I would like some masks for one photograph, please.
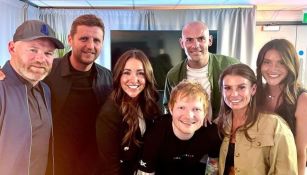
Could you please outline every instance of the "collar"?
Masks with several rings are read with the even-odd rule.
[[[39,88],[41,87],[41,83],[40,81],[34,86],[28,81],[25,79],[14,70],[10,63],[10,61],[7,61],[3,68],[4,73],[9,77],[12,78],[13,81],[18,81],[23,84],[27,86],[28,89],[30,89],[34,87],[35,88]]]
[[[20,75],[13,69],[13,70],[16,74],[17,78],[21,81],[22,84],[26,85],[26,86],[28,90],[28,91],[32,89],[36,89],[37,91],[41,92],[41,86],[42,88],[40,80],[36,85],[33,86],[29,81],[28,81]]]
[[[70,57],[72,53],[72,51],[69,51],[69,52],[65,54],[62,58],[59,58],[61,63],[60,64],[61,76],[71,76],[73,73],[71,69]],[[92,68],[94,70],[92,70],[96,75],[97,69],[97,67],[95,61]]]

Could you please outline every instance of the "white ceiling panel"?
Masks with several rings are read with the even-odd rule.
[[[239,0],[241,1],[235,0],[208,0],[204,1],[196,0],[29,0],[29,2],[41,7],[47,6],[58,7],[76,7],[85,6],[85,7],[93,5],[98,6],[106,7],[119,6],[128,7],[133,5],[138,6],[160,6],[164,5],[165,6],[186,5],[251,5],[248,0]]]
[[[32,2],[31,3],[36,5],[40,7],[86,7],[90,5],[86,2],[88,1],[80,0],[71,1],[61,0],[63,1],[55,0],[31,0],[28,2]]]
[[[171,9],[180,8],[215,8],[221,8],[221,6],[239,7],[244,6],[250,6],[255,5],[257,8],[257,10],[298,10],[307,9],[307,0],[20,0],[26,2],[28,1],[33,4],[40,7],[52,7],[81,8],[79,7],[90,8],[94,7],[97,8],[112,8],[116,7],[125,8],[156,8],[158,9],[162,7]]]

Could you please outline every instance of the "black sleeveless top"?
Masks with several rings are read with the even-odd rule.
[[[234,167],[234,155],[235,147],[235,143],[229,143],[228,151],[227,154],[226,158],[225,165],[224,175],[229,175],[230,172],[232,167]]]
[[[297,100],[296,102],[293,106],[293,104],[290,104],[286,101],[285,101],[276,109],[275,113],[276,113],[282,117],[288,124],[289,125],[292,132],[295,136],[296,125],[295,110],[296,112]],[[304,92],[307,92],[307,90],[302,88],[299,88],[297,98]]]

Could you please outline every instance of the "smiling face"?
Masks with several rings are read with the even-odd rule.
[[[251,97],[255,94],[256,90],[256,84],[252,85],[250,81],[249,80],[238,75],[227,75],[223,78],[222,83],[222,92],[224,100],[224,101],[230,109],[231,108],[233,112],[241,112],[245,113],[246,110],[251,100]]]
[[[32,84],[35,85],[41,80],[45,78],[51,70],[52,64],[54,58],[54,54],[55,46],[50,40],[42,38],[43,39],[37,39],[29,41],[25,41],[9,42],[9,49],[11,56],[10,62],[15,71],[21,76]]]
[[[288,74],[288,71],[282,60],[281,56],[277,50],[273,49],[269,50],[265,53],[263,61],[261,65],[261,72],[267,83],[271,86],[276,86],[281,84],[284,79],[285,79]]]
[[[77,28],[76,33],[73,35],[69,35],[68,37],[68,41],[72,49],[72,54],[70,59],[72,66],[76,69],[80,71],[86,71],[90,69],[92,65],[99,55],[101,51],[103,42],[103,32],[101,28],[96,26],[92,26],[80,25]]]
[[[183,97],[179,95],[175,101],[175,102],[172,108],[170,108],[170,112],[172,116],[172,124],[173,130],[175,134],[179,139],[183,140],[187,140],[191,138],[194,134],[203,124],[205,118],[204,103],[202,99],[195,96],[187,96]]]
[[[209,57],[209,53],[208,49],[212,44],[212,36],[209,35],[209,31],[207,26],[203,23],[199,22],[194,22],[187,24],[183,29],[182,33],[182,37],[180,40],[180,44],[181,46],[184,50],[188,58],[188,65],[193,68],[199,68],[205,66],[208,62]]]
[[[144,67],[141,61],[135,58],[130,58],[126,63],[122,72],[122,74],[120,78],[120,83],[121,87],[126,94],[132,98],[134,98],[138,96],[144,89],[145,88],[146,80],[145,76]]]

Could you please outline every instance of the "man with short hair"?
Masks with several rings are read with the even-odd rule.
[[[211,108],[209,112],[209,122],[211,118],[215,119],[217,117],[220,105],[220,93],[218,83],[219,76],[222,71],[229,65],[239,63],[239,60],[231,57],[209,53],[208,49],[212,44],[212,37],[209,33],[208,27],[205,23],[198,21],[194,21],[185,25],[182,30],[182,37],[179,41],[181,46],[184,50],[188,58],[176,65],[168,72],[166,79],[164,93],[163,103],[166,108],[168,103],[171,90],[183,79],[189,79],[198,81],[209,94],[209,98],[211,102]]]
[[[68,39],[69,44],[72,50],[61,58],[54,60],[52,71],[45,81],[50,87],[52,95],[52,108],[54,132],[54,160],[49,160],[49,165],[54,161],[55,165],[53,170],[55,175],[86,175],[90,174],[95,170],[99,158],[99,154],[96,142],[96,135],[95,126],[96,118],[98,114],[99,108],[104,102],[111,90],[112,82],[111,72],[107,69],[99,65],[94,62],[100,54],[102,48],[104,37],[104,25],[100,18],[94,15],[85,14],[78,17],[73,21]],[[47,173],[53,173],[50,168]]]
[[[48,157],[49,142],[52,125],[51,118],[51,104],[50,91],[47,85],[40,81],[48,75],[51,69],[54,56],[54,52],[56,48],[64,48],[63,44],[55,38],[55,33],[48,24],[37,20],[29,20],[20,25],[17,29],[14,35],[13,40],[9,42],[8,47],[11,57],[9,61],[7,61],[2,70],[7,77],[2,81],[0,81],[0,175],[41,175],[45,174]]]

